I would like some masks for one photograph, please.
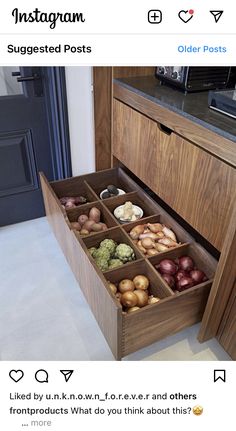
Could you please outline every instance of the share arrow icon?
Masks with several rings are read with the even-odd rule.
[[[73,370],[60,370],[60,371],[63,375],[65,379],[65,380],[67,383],[73,373],[75,371]]]
[[[222,10],[211,10],[210,12],[213,16],[215,20],[216,24],[218,22],[222,15],[224,11]]]

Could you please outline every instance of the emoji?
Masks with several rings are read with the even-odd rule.
[[[194,406],[192,410],[193,410],[193,414],[199,416],[203,413],[203,407],[199,405],[195,406]]]

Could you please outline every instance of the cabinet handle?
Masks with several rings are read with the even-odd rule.
[[[164,125],[160,123],[159,124],[159,129],[164,133],[168,135],[171,135],[172,131],[171,129]]]

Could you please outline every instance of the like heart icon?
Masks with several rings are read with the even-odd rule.
[[[21,370],[11,370],[9,373],[10,378],[15,382],[19,382],[23,377],[24,376],[24,372]]]
[[[194,12],[191,8],[190,10],[181,10],[178,14],[179,18],[185,23],[189,22],[193,17]]]

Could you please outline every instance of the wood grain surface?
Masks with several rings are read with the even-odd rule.
[[[114,123],[113,154],[133,172],[161,198],[179,214],[204,237],[221,251],[236,197],[236,170],[230,166],[173,132],[169,134],[162,130],[159,124],[122,103],[114,99]]]
[[[164,338],[196,323],[201,320],[210,290],[210,284],[200,287],[196,286],[193,290],[184,292],[171,297],[167,298],[152,306],[144,308],[139,311],[129,314],[123,316],[122,355],[124,356]]]
[[[235,168],[236,166],[236,160],[235,143],[200,125],[199,125],[177,113],[170,111],[164,107],[136,93],[119,85],[118,83],[114,83],[113,88],[113,97],[132,107],[141,113],[158,122],[163,124],[171,129],[181,136],[191,141],[200,147],[214,155],[218,158],[224,161]]]
[[[217,337],[219,341],[222,346],[228,353],[232,358],[234,360],[236,360],[236,281],[229,301],[222,321],[219,329]]]
[[[96,169],[97,171],[105,169],[111,167],[111,114],[112,92],[112,67],[93,67],[94,103],[94,108],[95,130],[95,153]]]
[[[111,134],[112,126],[112,99],[113,77],[117,78],[120,77],[141,76],[154,75],[155,71],[155,67],[93,67],[94,106],[95,134],[95,148],[96,170],[99,171],[111,167],[111,142],[112,138]]]
[[[236,204],[234,208],[225,238],[224,244],[216,271],[214,280],[209,298],[202,322],[198,338],[202,342],[216,336],[221,324],[230,297],[232,293],[236,277]],[[236,294],[235,290],[233,294]]]

